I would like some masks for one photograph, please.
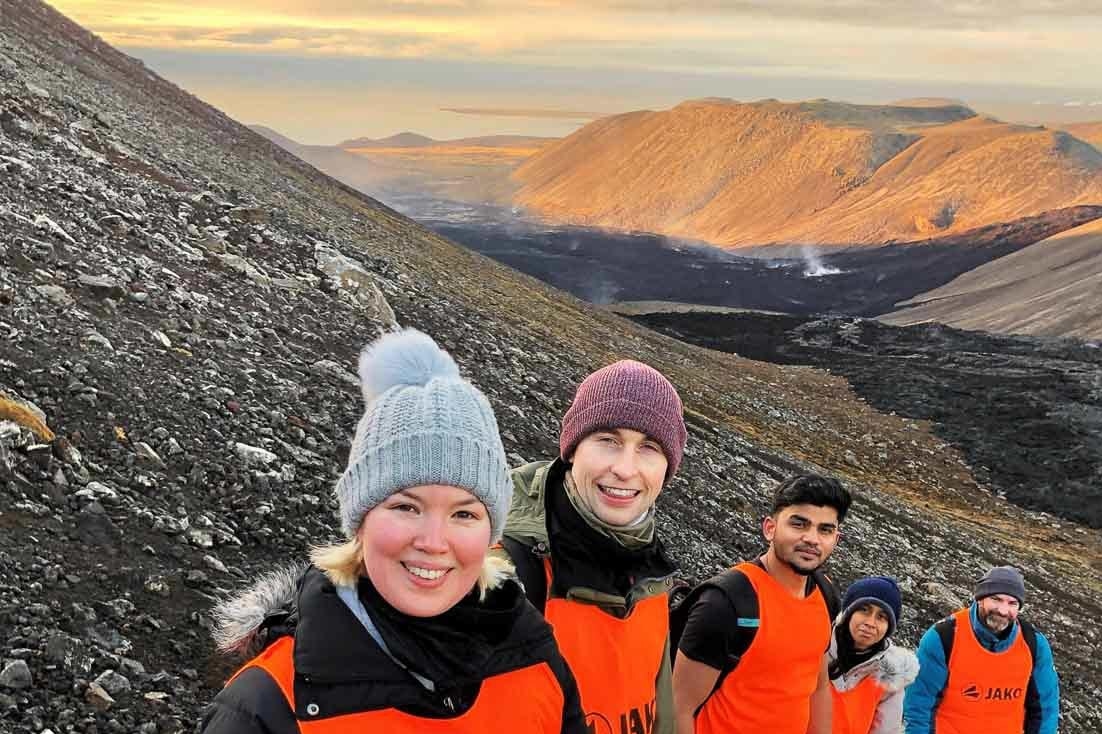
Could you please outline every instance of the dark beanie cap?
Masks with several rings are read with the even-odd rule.
[[[997,594],[1005,594],[1016,598],[1020,604],[1024,604],[1026,593],[1024,579],[1020,571],[1012,566],[996,566],[986,573],[976,586],[974,592],[975,599],[979,599]]]

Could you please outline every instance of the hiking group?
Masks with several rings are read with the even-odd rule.
[[[841,598],[822,568],[837,546],[852,496],[836,479],[809,473],[780,481],[761,526],[767,550],[682,594],[656,523],[656,501],[683,461],[687,435],[680,396],[663,374],[637,361],[618,361],[585,378],[560,424],[558,457],[510,469],[490,403],[431,338],[414,330],[386,335],[363,350],[359,369],[366,407],[353,436],[348,466],[335,485],[343,542],[314,546],[309,564],[276,570],[214,609],[218,647],[246,660],[208,707],[200,727],[207,734],[350,734],[354,732],[501,732],[593,734],[805,734],[1055,734],[1060,692],[1046,637],[1019,617],[1026,596],[1023,575],[1011,566],[994,567],[978,582],[971,605],[932,625],[914,653],[892,641],[903,611],[900,587],[888,576],[872,575],[853,582]]]

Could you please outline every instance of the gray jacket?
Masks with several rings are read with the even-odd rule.
[[[843,695],[856,687],[869,676],[875,676],[876,681],[884,690],[878,705],[869,734],[903,734],[903,711],[904,689],[916,679],[920,667],[914,651],[893,645],[889,640],[888,647],[845,672],[830,680],[836,692]],[[837,636],[832,633],[827,661],[832,665],[837,658]]]

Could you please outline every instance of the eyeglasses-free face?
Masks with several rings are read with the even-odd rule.
[[[469,593],[478,581],[488,550],[491,533],[491,525],[487,509],[476,497],[465,489],[444,485],[426,485],[399,490],[367,513],[359,531],[366,573],[382,597],[398,611],[415,617],[432,617],[447,611]]]

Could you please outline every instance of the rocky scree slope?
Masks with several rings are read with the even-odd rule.
[[[700,577],[759,550],[758,521],[775,480],[801,468],[834,472],[858,492],[858,504],[833,570],[843,580],[869,571],[902,577],[909,604],[902,637],[914,643],[923,626],[963,602],[971,582],[991,563],[1020,563],[1034,591],[1029,612],[1052,637],[1067,685],[1065,731],[1082,734],[1102,728],[1098,630],[1081,622],[1100,616],[1098,534],[1017,509],[983,491],[960,456],[917,422],[879,414],[857,399],[843,381],[810,369],[785,369],[687,346],[597,310],[451,244],[309,167],[155,75],[36,1],[7,0],[0,21],[0,382],[0,728],[6,732],[193,732],[202,708],[237,663],[216,657],[207,633],[213,600],[336,533],[331,486],[342,467],[361,404],[352,369],[360,346],[395,321],[433,333],[486,392],[501,418],[504,439],[514,461],[553,455],[558,421],[578,381],[597,366],[630,354],[668,373],[685,398],[691,435],[684,469],[662,497],[662,529],[689,575]]]

